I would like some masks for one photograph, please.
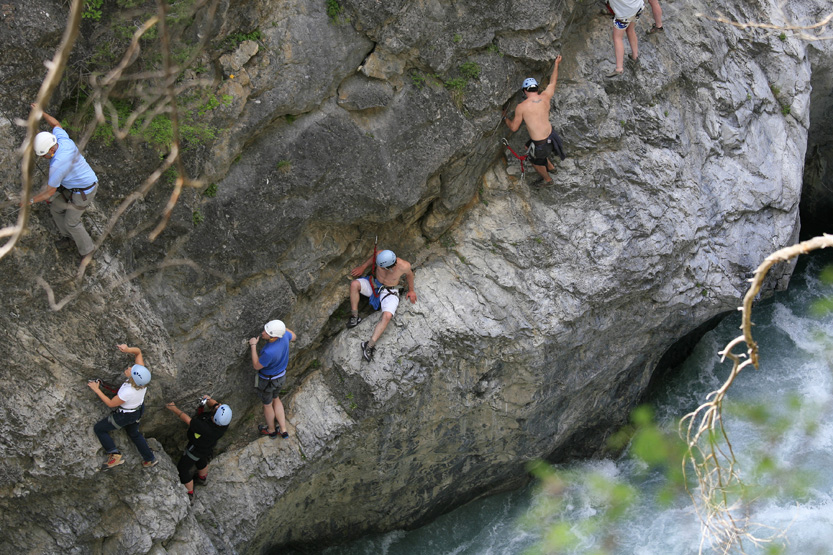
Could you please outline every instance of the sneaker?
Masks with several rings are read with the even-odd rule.
[[[151,468],[157,465],[158,463],[158,459],[155,459],[151,461],[143,461],[141,465],[145,468]]]
[[[275,432],[270,433],[267,426],[263,425],[258,425],[259,434],[268,436],[272,439],[276,439],[277,438],[279,433],[277,429]]]
[[[375,346],[372,347],[368,346],[370,342],[362,342],[361,345],[362,353],[364,360],[368,361],[368,362],[372,361],[373,356],[375,352]]]
[[[662,27],[657,27],[654,23],[650,29],[646,31],[646,34],[650,35],[658,33],[664,33],[664,26]]]
[[[345,326],[348,328],[352,328],[357,326],[362,320],[362,318],[357,316],[351,316],[348,321],[347,325]]]
[[[111,453],[109,457],[108,461],[102,465],[102,469],[109,469],[122,464],[125,462],[121,454],[119,453]]]

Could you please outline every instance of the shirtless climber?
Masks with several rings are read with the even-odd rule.
[[[399,304],[399,291],[398,286],[403,274],[406,278],[408,289],[407,298],[414,304],[418,298],[415,292],[414,275],[410,263],[402,259],[398,259],[392,250],[382,250],[375,258],[376,269],[374,273],[365,277],[359,277],[366,273],[375,261],[372,254],[363,264],[351,270],[351,275],[359,279],[352,280],[350,288],[351,316],[347,324],[348,329],[356,326],[363,320],[358,315],[359,295],[368,296],[372,307],[377,310],[381,309],[383,313],[381,319],[376,326],[370,340],[361,343],[362,354],[364,359],[368,362],[372,360],[375,350],[376,343],[392,318]]]
[[[526,124],[531,140],[534,145],[534,154],[530,159],[535,169],[543,179],[544,185],[550,185],[554,182],[547,173],[556,169],[547,156],[557,151],[563,160],[565,157],[562,150],[560,137],[555,133],[549,120],[549,112],[556,85],[559,64],[563,58],[559,55],[555,61],[549,85],[540,93],[538,83],[534,78],[528,78],[524,80],[522,89],[526,98],[516,107],[514,119],[505,118],[507,125],[512,132],[516,132],[520,127],[522,123]]]

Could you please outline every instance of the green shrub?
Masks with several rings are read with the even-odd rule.
[[[94,21],[100,21],[102,14],[101,8],[103,4],[103,0],[85,0],[84,10],[82,14],[82,18],[86,19],[90,19]]]
[[[333,22],[337,22],[339,17],[343,10],[342,6],[339,4],[338,0],[326,0],[326,12],[328,16]]]
[[[210,183],[203,192],[203,196],[210,198],[212,198],[216,196],[218,187],[216,183]]]
[[[226,36],[221,45],[224,50],[234,50],[243,42],[247,40],[258,41],[262,39],[262,33],[256,29],[248,33],[238,32],[232,33]]]
[[[413,85],[418,89],[421,90],[425,84],[425,76],[418,72],[415,71],[410,74]]]
[[[475,80],[479,78],[481,71],[480,66],[475,62],[470,61],[462,64],[459,68],[461,73],[464,77],[468,79]]]
[[[204,221],[204,217],[203,216],[199,210],[195,210],[192,214],[192,219],[194,227],[195,226],[197,226]]]
[[[462,77],[457,77],[449,80],[445,82],[445,87],[449,89],[454,92],[462,93],[466,86],[468,81]]]

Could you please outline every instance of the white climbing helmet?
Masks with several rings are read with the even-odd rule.
[[[270,337],[277,338],[282,338],[286,331],[286,327],[284,323],[280,320],[273,320],[264,325],[264,330]]]
[[[151,374],[145,366],[137,364],[134,364],[131,369],[130,373],[132,378],[134,382],[137,386],[144,386],[148,384],[151,380]]]
[[[213,420],[216,425],[221,426],[227,426],[231,422],[232,416],[232,411],[228,404],[222,404],[217,407],[213,416]]]
[[[377,254],[376,261],[377,266],[383,268],[387,268],[391,267],[395,265],[397,260],[396,256],[394,252],[390,250],[384,250]]]
[[[36,155],[41,157],[48,153],[51,148],[57,143],[57,139],[55,135],[49,132],[41,132],[35,137],[34,144],[34,150]]]

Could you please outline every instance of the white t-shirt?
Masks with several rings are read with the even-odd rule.
[[[128,382],[125,382],[120,388],[117,394],[119,398],[123,400],[120,408],[124,410],[132,410],[137,408],[142,405],[147,389],[145,388],[137,389]]]
[[[609,0],[609,4],[618,19],[628,19],[634,16],[644,5],[643,0]]]

